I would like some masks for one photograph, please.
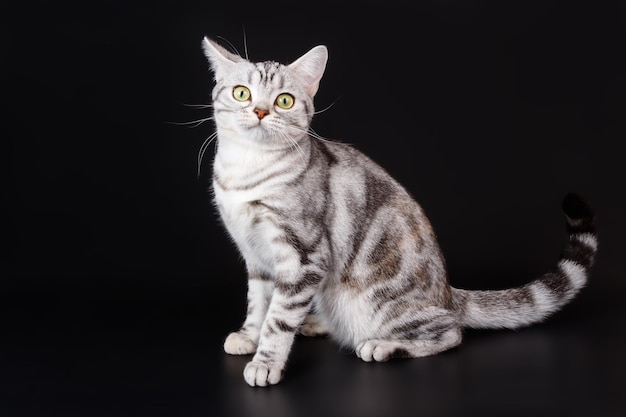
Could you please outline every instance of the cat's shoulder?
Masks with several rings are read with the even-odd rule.
[[[335,140],[324,140],[312,139],[316,141],[315,146],[325,157],[331,167],[333,165],[340,170],[356,170],[360,172],[368,172],[373,175],[393,181],[385,169],[381,166],[372,158],[362,151],[355,145]]]

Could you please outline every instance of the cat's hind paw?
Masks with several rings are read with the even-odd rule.
[[[268,364],[260,362],[252,361],[246,365],[244,372],[244,380],[251,386],[258,386],[263,387],[276,384],[282,379],[283,368],[273,364]]]
[[[370,362],[373,360],[377,362],[381,362],[386,361],[393,357],[399,346],[395,343],[390,341],[380,340],[368,340],[357,345],[356,352],[357,356],[366,362]]]
[[[299,330],[302,335],[310,337],[320,336],[324,336],[329,334],[329,330],[323,322],[313,314],[309,314],[305,319]]]
[[[226,353],[233,355],[244,355],[251,354],[255,352],[257,348],[257,344],[247,336],[241,333],[237,332],[232,332],[226,339],[224,345],[224,349]]]

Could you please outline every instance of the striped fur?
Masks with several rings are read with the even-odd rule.
[[[218,141],[214,164],[213,187],[215,203],[226,228],[244,258],[248,273],[248,311],[242,328],[228,336],[223,347],[229,354],[255,354],[244,370],[244,378],[252,387],[279,383],[296,333],[308,335],[328,334],[340,344],[353,350],[365,361],[384,361],[394,357],[418,357],[436,354],[460,344],[462,327],[514,328],[535,323],[564,306],[585,284],[597,250],[593,213],[582,198],[569,194],[564,201],[568,238],[557,266],[538,279],[519,288],[496,291],[470,291],[452,288],[447,281],[445,263],[429,220],[407,191],[372,160],[348,145],[327,141],[309,133],[315,95],[327,61],[327,49],[319,45],[288,66],[272,62],[254,63],[233,54],[205,37],[204,48],[215,76],[213,104]],[[275,100],[285,92],[295,97],[293,107],[283,110]],[[232,94],[237,86],[246,86],[251,96],[240,102]]]

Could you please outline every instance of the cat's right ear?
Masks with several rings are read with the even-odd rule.
[[[205,55],[208,59],[212,70],[213,70],[216,79],[220,79],[225,75],[233,71],[236,63],[244,61],[244,59],[238,55],[230,52],[216,42],[205,36],[202,43]]]

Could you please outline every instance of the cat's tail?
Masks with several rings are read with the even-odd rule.
[[[558,310],[574,297],[586,283],[597,252],[598,243],[595,228],[595,220],[593,210],[583,198],[574,194],[569,194],[564,198],[562,206],[567,220],[567,240],[556,266],[536,280],[523,286],[511,289],[487,291],[473,291],[453,288],[453,302],[458,314],[462,326],[474,328],[516,328],[529,325],[540,321]]]

